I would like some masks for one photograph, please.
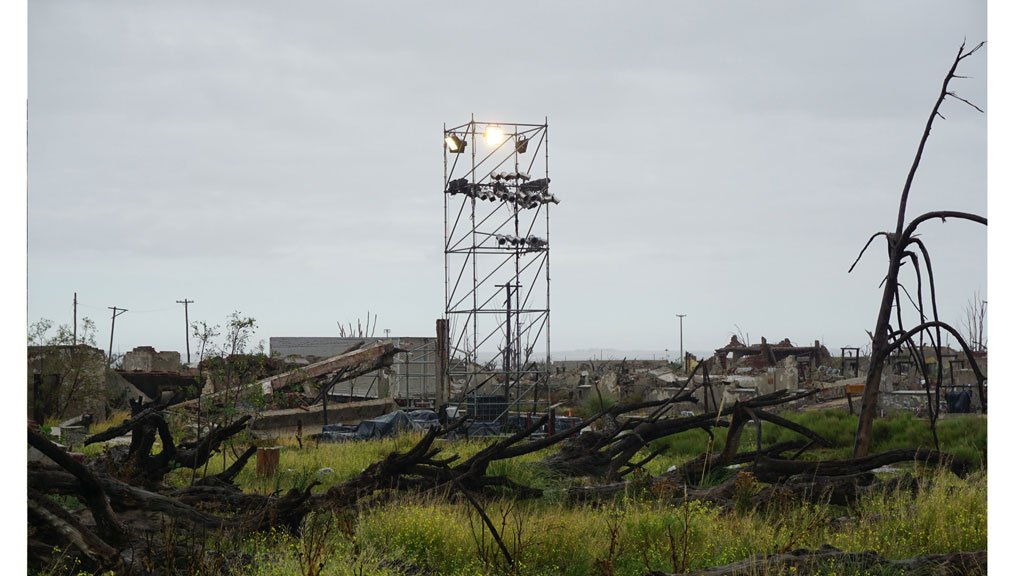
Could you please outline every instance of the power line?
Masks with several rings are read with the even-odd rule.
[[[133,313],[138,314],[143,314],[150,313],[171,311],[176,309],[176,306],[169,306],[160,308],[143,310],[133,309]],[[78,306],[92,309],[101,310],[105,308],[108,309],[111,307],[106,307],[88,304],[78,301]]]
[[[171,311],[176,309],[176,306],[170,306],[172,307],[167,307],[155,309],[145,310],[133,310],[133,313],[137,314],[141,314],[161,312]]]

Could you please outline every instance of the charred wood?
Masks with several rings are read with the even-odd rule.
[[[735,403],[719,412],[686,417],[667,418],[663,409],[659,409],[650,417],[623,421],[613,420],[613,424],[600,431],[588,432],[564,443],[560,451],[544,459],[544,464],[556,472],[568,476],[586,476],[617,481],[626,473],[637,466],[631,461],[637,453],[653,441],[688,430],[728,426],[725,449],[714,460],[715,467],[731,464],[738,451],[744,425],[754,415],[777,424],[784,422],[786,427],[807,435],[814,441],[827,442],[816,433],[780,417],[767,413],[763,408],[784,404],[816,394],[819,390],[811,390],[793,394],[784,390]],[[673,396],[671,402],[692,401],[694,397],[690,394]],[[635,406],[620,407],[620,414],[634,410]]]
[[[119,574],[124,573],[124,564],[118,550],[108,544],[91,530],[83,525],[62,507],[37,491],[30,488],[28,496],[28,508],[29,518],[35,528],[35,534],[30,534],[29,541],[30,561],[50,563],[52,559],[47,551],[52,551],[53,547],[70,545],[80,552],[86,566],[96,570],[111,570]]]
[[[890,571],[908,576],[971,576],[987,574],[987,552],[983,550],[974,552],[952,552],[944,554],[935,554],[900,560],[889,560],[872,551],[858,552],[846,552],[830,546],[825,546],[817,550],[798,549],[790,552],[767,555],[757,555],[749,559],[721,566],[688,572],[686,576],[752,576],[785,571],[803,574],[815,573],[816,569],[833,569],[839,566],[845,567],[849,573],[861,570],[875,572]],[[652,572],[648,576],[672,576],[661,572]]]
[[[39,433],[28,427],[28,443],[75,477],[79,483],[79,493],[92,513],[96,523],[98,535],[115,547],[119,547],[128,541],[128,536],[124,527],[114,514],[107,496],[99,479],[88,467],[74,459],[66,452]]]
[[[943,466],[959,476],[965,476],[969,469],[969,462],[949,454],[915,449],[899,449],[874,454],[864,457],[830,461],[804,461],[784,460],[763,456],[751,470],[760,482],[775,483],[782,481],[789,477],[804,474],[819,476],[841,476],[861,474],[889,464],[913,461],[923,464]]]

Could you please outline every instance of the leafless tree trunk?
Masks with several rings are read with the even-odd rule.
[[[964,78],[956,74],[958,64],[984,46],[984,41],[965,53],[965,44],[961,45],[955,60],[944,79],[941,92],[929,117],[902,193],[895,232],[878,232],[872,235],[851,268],[851,272],[874,238],[886,237],[889,261],[879,312],[872,338],[870,361],[866,379],[861,412],[854,448],[854,456],[865,456],[869,453],[871,426],[876,412],[883,362],[889,354],[923,331],[932,330],[930,337],[934,343],[937,354],[942,350],[941,331],[945,331],[955,338],[966,351],[970,347],[954,328],[938,320],[930,258],[922,242],[913,236],[919,225],[934,219],[962,219],[987,225],[987,219],[974,214],[954,211],[939,211],[922,214],[905,226],[906,206],[911,186],[922,156],[925,145],[936,117],[945,119],[938,110],[947,96],[961,101],[980,111],[976,106],[949,89],[949,83],[954,78]],[[924,322],[923,302],[917,302],[917,307],[922,315],[922,323],[908,331],[894,330],[891,325],[892,310],[900,287],[899,272],[905,260],[911,260],[920,275],[916,254],[912,259],[913,250],[917,250],[926,262],[933,309],[933,322]],[[982,409],[986,410],[986,401],[982,384],[984,379],[972,356],[968,353],[968,359],[977,377],[978,391]],[[937,379],[941,383],[941,360]]]

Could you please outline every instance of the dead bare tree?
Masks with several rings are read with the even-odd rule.
[[[579,427],[543,438],[524,441],[548,422],[545,416],[520,433],[496,441],[462,461],[455,455],[440,459],[433,440],[463,426],[465,417],[443,429],[434,427],[409,451],[392,453],[353,478],[315,495],[311,491],[319,482],[289,490],[284,496],[242,493],[232,481],[256,449],[250,448],[235,464],[220,474],[179,490],[171,490],[160,481],[173,465],[200,468],[223,441],[245,429],[247,415],[228,427],[215,428],[199,442],[174,445],[168,428],[157,408],[146,409],[122,425],[88,438],[93,443],[131,430],[134,443],[123,458],[102,458],[90,463],[79,462],[32,428],[28,431],[29,444],[50,458],[50,464],[29,464],[29,513],[34,523],[29,533],[30,565],[38,567],[52,564],[55,545],[66,550],[91,570],[111,570],[119,574],[149,574],[149,565],[161,566],[174,556],[165,551],[174,547],[175,553],[190,558],[203,553],[202,546],[179,539],[192,533],[232,536],[280,526],[296,531],[307,514],[320,509],[348,509],[393,491],[430,492],[451,496],[459,493],[472,503],[477,496],[507,491],[518,497],[540,497],[541,491],[514,483],[506,477],[487,474],[491,462],[518,456],[552,445],[579,431]],[[51,499],[51,495],[71,495],[80,499],[88,506],[91,518],[80,519]],[[165,526],[177,527],[176,541],[162,541]],[[158,434],[163,444],[162,452],[153,456],[150,451]],[[488,523],[480,505],[474,505]]]
[[[211,431],[194,442],[183,442],[176,445],[168,425],[160,411],[165,405],[157,405],[145,409],[122,424],[86,438],[85,445],[108,440],[130,432],[132,440],[125,454],[115,454],[110,452],[106,455],[108,467],[119,477],[135,485],[152,487],[160,483],[165,475],[178,466],[194,469],[202,467],[228,438],[246,429],[252,415],[246,415],[225,426],[212,426]],[[152,451],[158,437],[161,443],[161,451],[154,455]],[[246,459],[252,455],[247,451]]]
[[[975,352],[983,352],[987,350],[987,341],[984,334],[984,327],[987,311],[987,301],[982,299],[977,290],[964,308],[961,329],[971,346],[971,350]]]
[[[889,354],[910,342],[913,337],[927,332],[936,349],[939,369],[937,381],[941,382],[941,332],[945,331],[958,341],[964,351],[969,350],[969,345],[953,327],[939,320],[934,289],[934,280],[930,257],[922,241],[913,235],[919,226],[930,220],[962,219],[987,225],[987,218],[970,213],[955,211],[936,211],[922,214],[904,226],[909,193],[935,118],[944,118],[939,110],[947,96],[961,101],[982,113],[980,108],[950,90],[949,85],[953,78],[965,78],[956,74],[959,64],[983,46],[984,41],[965,53],[965,42],[961,45],[954,61],[943,81],[941,92],[930,114],[902,192],[895,232],[878,232],[871,236],[851,267],[851,272],[875,238],[884,237],[887,242],[889,265],[885,279],[880,308],[872,338],[870,361],[865,384],[860,418],[854,446],[854,456],[866,456],[870,449],[870,432],[876,410],[883,362]],[[908,330],[894,329],[891,321],[892,311],[900,290],[899,271],[908,260],[921,278],[919,254],[925,263],[931,295],[932,321],[925,321],[924,304],[921,300],[920,281],[916,307],[920,313],[921,321],[917,326]],[[968,353],[967,357],[976,376],[979,398],[984,412],[986,403],[983,385],[984,377],[972,355]],[[938,406],[938,386],[935,386],[935,410]]]

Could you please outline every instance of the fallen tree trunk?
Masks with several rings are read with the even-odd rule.
[[[876,480],[875,474],[867,473],[838,476],[825,476],[803,475],[791,477],[781,484],[775,484],[762,490],[752,498],[753,503],[758,504],[768,503],[779,498],[790,499],[799,499],[805,501],[847,506],[852,504],[874,484]]]
[[[735,454],[730,458],[726,458],[722,455],[708,452],[685,463],[669,473],[680,478],[679,482],[699,483],[714,471],[729,465],[742,464],[753,462],[758,456],[774,456],[779,457],[785,452],[792,450],[797,450],[801,451],[812,445],[813,441],[806,442],[795,440],[776,444],[764,449],[760,452],[752,451]]]
[[[886,465],[911,461],[926,464],[943,466],[959,476],[964,476],[969,469],[969,462],[949,454],[915,449],[898,449],[857,458],[829,461],[809,461],[783,460],[770,457],[762,457],[751,469],[759,481],[769,483],[779,482],[789,477],[801,474],[820,476],[842,476],[864,473]]]
[[[857,474],[840,476],[819,476],[804,474],[791,477],[781,484],[775,484],[759,492],[753,499],[754,504],[767,503],[778,498],[793,499],[834,505],[849,506],[853,504],[860,498],[873,493],[882,492],[890,493],[899,490],[906,490],[916,495],[919,485],[918,479],[909,474],[880,480],[871,472]]]
[[[101,571],[109,569],[121,574],[124,570],[124,564],[118,550],[108,544],[91,530],[83,525],[66,510],[43,494],[30,488],[28,494],[28,516],[37,534],[29,534],[29,554],[30,564],[33,560],[42,564],[52,564],[53,546],[39,546],[40,539],[48,535],[39,533],[49,531],[69,542],[84,557],[86,567]]]
[[[907,576],[979,576],[987,573],[987,551],[965,552],[953,552],[942,554],[935,554],[900,560],[888,560],[873,551],[849,552],[826,546],[816,550],[797,549],[791,552],[755,556],[749,559],[722,566],[687,572],[685,576],[760,576],[771,573],[782,573],[813,574],[820,569],[836,570],[847,569],[844,573],[889,571]],[[648,576],[676,576],[660,572],[651,572]]]
[[[74,459],[65,451],[31,428],[28,428],[28,443],[72,475],[79,484],[78,494],[82,497],[92,514],[97,527],[98,535],[116,548],[128,541],[127,531],[114,514],[106,493],[99,479],[88,467]]]
[[[669,498],[682,498],[689,501],[705,500],[721,503],[732,495],[725,487],[733,483],[734,477],[712,488],[701,488],[692,484],[693,480],[703,478],[699,466],[703,458],[689,461],[681,467],[661,474],[641,483],[649,486],[661,496]],[[566,497],[572,501],[587,501],[609,499],[639,483],[630,479],[606,484],[590,486],[577,486],[565,490]],[[796,441],[790,441],[771,446],[764,450],[760,455],[776,455],[801,447],[807,443]],[[758,454],[754,452],[745,452],[736,455],[732,460],[733,463],[745,463],[753,461]]]
[[[831,461],[801,461],[780,459],[781,453],[800,446],[799,440],[775,445],[761,452],[747,452],[735,455],[730,461],[734,464],[751,463],[739,471],[749,470],[758,481],[773,484],[770,488],[763,489],[753,499],[755,504],[767,502],[777,497],[798,498],[803,500],[841,505],[849,505],[865,494],[878,490],[906,487],[916,490],[917,480],[906,475],[879,482],[871,471],[885,465],[911,461],[944,466],[962,476],[970,466],[967,462],[949,455],[911,449],[887,451],[865,458]],[[628,480],[593,486],[579,486],[566,489],[565,496],[571,501],[592,501],[613,498],[634,487],[648,488],[660,497],[684,501],[703,500],[725,506],[732,497],[732,486],[735,476],[712,488],[700,488],[690,483],[699,475],[702,458],[688,462],[682,467],[640,482]]]
[[[211,456],[218,451],[223,442],[246,429],[251,416],[246,415],[225,426],[216,426],[197,442],[184,442],[176,446],[168,425],[159,411],[152,409],[147,409],[128,421],[105,432],[94,435],[85,440],[86,445],[119,436],[131,432],[131,441],[126,455],[120,458],[115,455],[109,456],[109,465],[115,475],[131,484],[154,488],[168,472],[179,466],[195,470],[205,465]],[[158,435],[162,446],[160,453],[151,453]],[[237,467],[229,476],[233,478],[241,468]],[[247,452],[246,460],[255,451],[251,447],[252,452]]]
[[[738,451],[744,425],[753,418],[761,418],[808,436],[811,441],[829,445],[825,439],[812,431],[778,416],[765,412],[764,408],[781,405],[816,394],[818,389],[791,394],[787,389],[736,403],[720,412],[666,419],[664,407],[671,403],[685,401],[695,401],[692,391],[677,395],[661,403],[652,416],[621,422],[614,420],[605,430],[582,433],[579,437],[565,443],[560,451],[544,459],[544,464],[554,471],[567,476],[587,476],[617,481],[638,466],[631,460],[638,452],[655,440],[693,429],[703,429],[709,431],[714,427],[729,426],[725,447],[719,455],[701,466],[705,470],[732,464]],[[626,406],[620,414],[636,406]]]

